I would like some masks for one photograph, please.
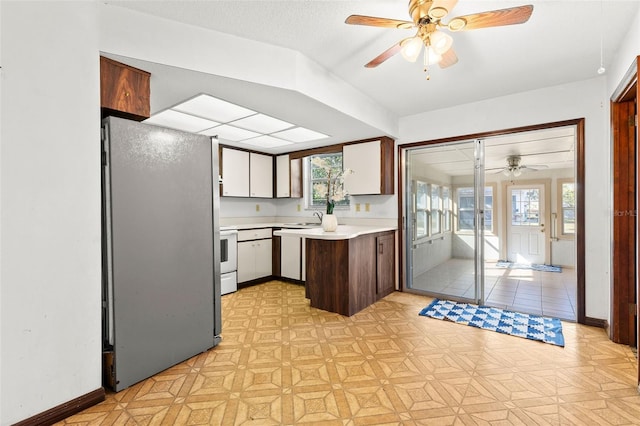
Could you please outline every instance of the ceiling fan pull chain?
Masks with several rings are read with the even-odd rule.
[[[426,74],[426,80],[430,80],[429,65],[429,47],[430,43],[428,41],[425,43],[424,56],[424,70],[423,70]]]

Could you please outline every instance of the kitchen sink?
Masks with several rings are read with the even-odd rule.
[[[321,223],[317,222],[299,222],[297,223],[287,223],[283,224],[283,227],[308,228],[318,227],[322,226]]]

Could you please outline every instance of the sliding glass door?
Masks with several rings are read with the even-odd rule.
[[[471,141],[432,145],[405,150],[405,199],[406,285],[408,290],[449,299],[479,303],[483,302],[483,237],[486,193],[484,185],[483,155],[483,141]]]

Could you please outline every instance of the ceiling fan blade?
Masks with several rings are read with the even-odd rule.
[[[382,53],[365,65],[365,67],[370,68],[376,67],[391,57],[398,53],[401,49],[401,45],[402,41],[393,45],[393,46]]]
[[[409,21],[398,20],[386,18],[375,17],[359,15],[350,15],[345,21],[345,23],[353,25],[360,25],[391,28],[409,29],[414,28],[414,23]]]
[[[442,53],[442,59],[439,63],[440,68],[446,68],[451,66],[457,63],[458,62],[458,58],[453,48],[448,49],[443,55]]]
[[[534,165],[523,165],[519,167],[521,168],[525,168],[533,170],[542,169],[546,169],[550,167],[548,165],[536,164]]]
[[[492,172],[489,174],[499,174],[504,172],[505,168],[502,168],[498,169],[485,169],[485,172]]]
[[[492,27],[519,24],[527,22],[531,15],[533,10],[533,5],[526,5],[517,7],[497,10],[462,16],[454,18],[449,22],[449,29],[453,31],[460,30],[464,31]],[[461,24],[461,20],[467,23],[461,28],[457,28]]]

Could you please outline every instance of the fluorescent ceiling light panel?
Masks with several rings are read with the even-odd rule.
[[[257,114],[252,116],[235,121],[231,124],[235,126],[261,133],[267,134],[283,130],[295,126],[292,124],[281,120],[262,114]]]
[[[265,148],[270,148],[288,145],[292,144],[292,142],[287,141],[280,139],[267,135],[263,135],[258,137],[242,141],[242,143],[247,144],[258,147]]]
[[[202,118],[176,111],[170,110],[165,110],[145,120],[144,123],[167,127],[179,130],[196,133],[219,125],[220,123]]]
[[[328,136],[324,134],[311,130],[301,127],[294,128],[275,133],[272,135],[295,143],[306,142],[321,139],[327,138]]]
[[[217,136],[222,139],[225,139],[231,141],[241,141],[247,139],[254,138],[261,135],[258,133],[224,124],[223,125],[208,129],[200,133],[204,135],[211,136]]]
[[[256,114],[257,112],[251,110],[228,102],[205,94],[202,94],[175,106],[171,109],[205,118],[208,118],[222,123],[236,120]]]

